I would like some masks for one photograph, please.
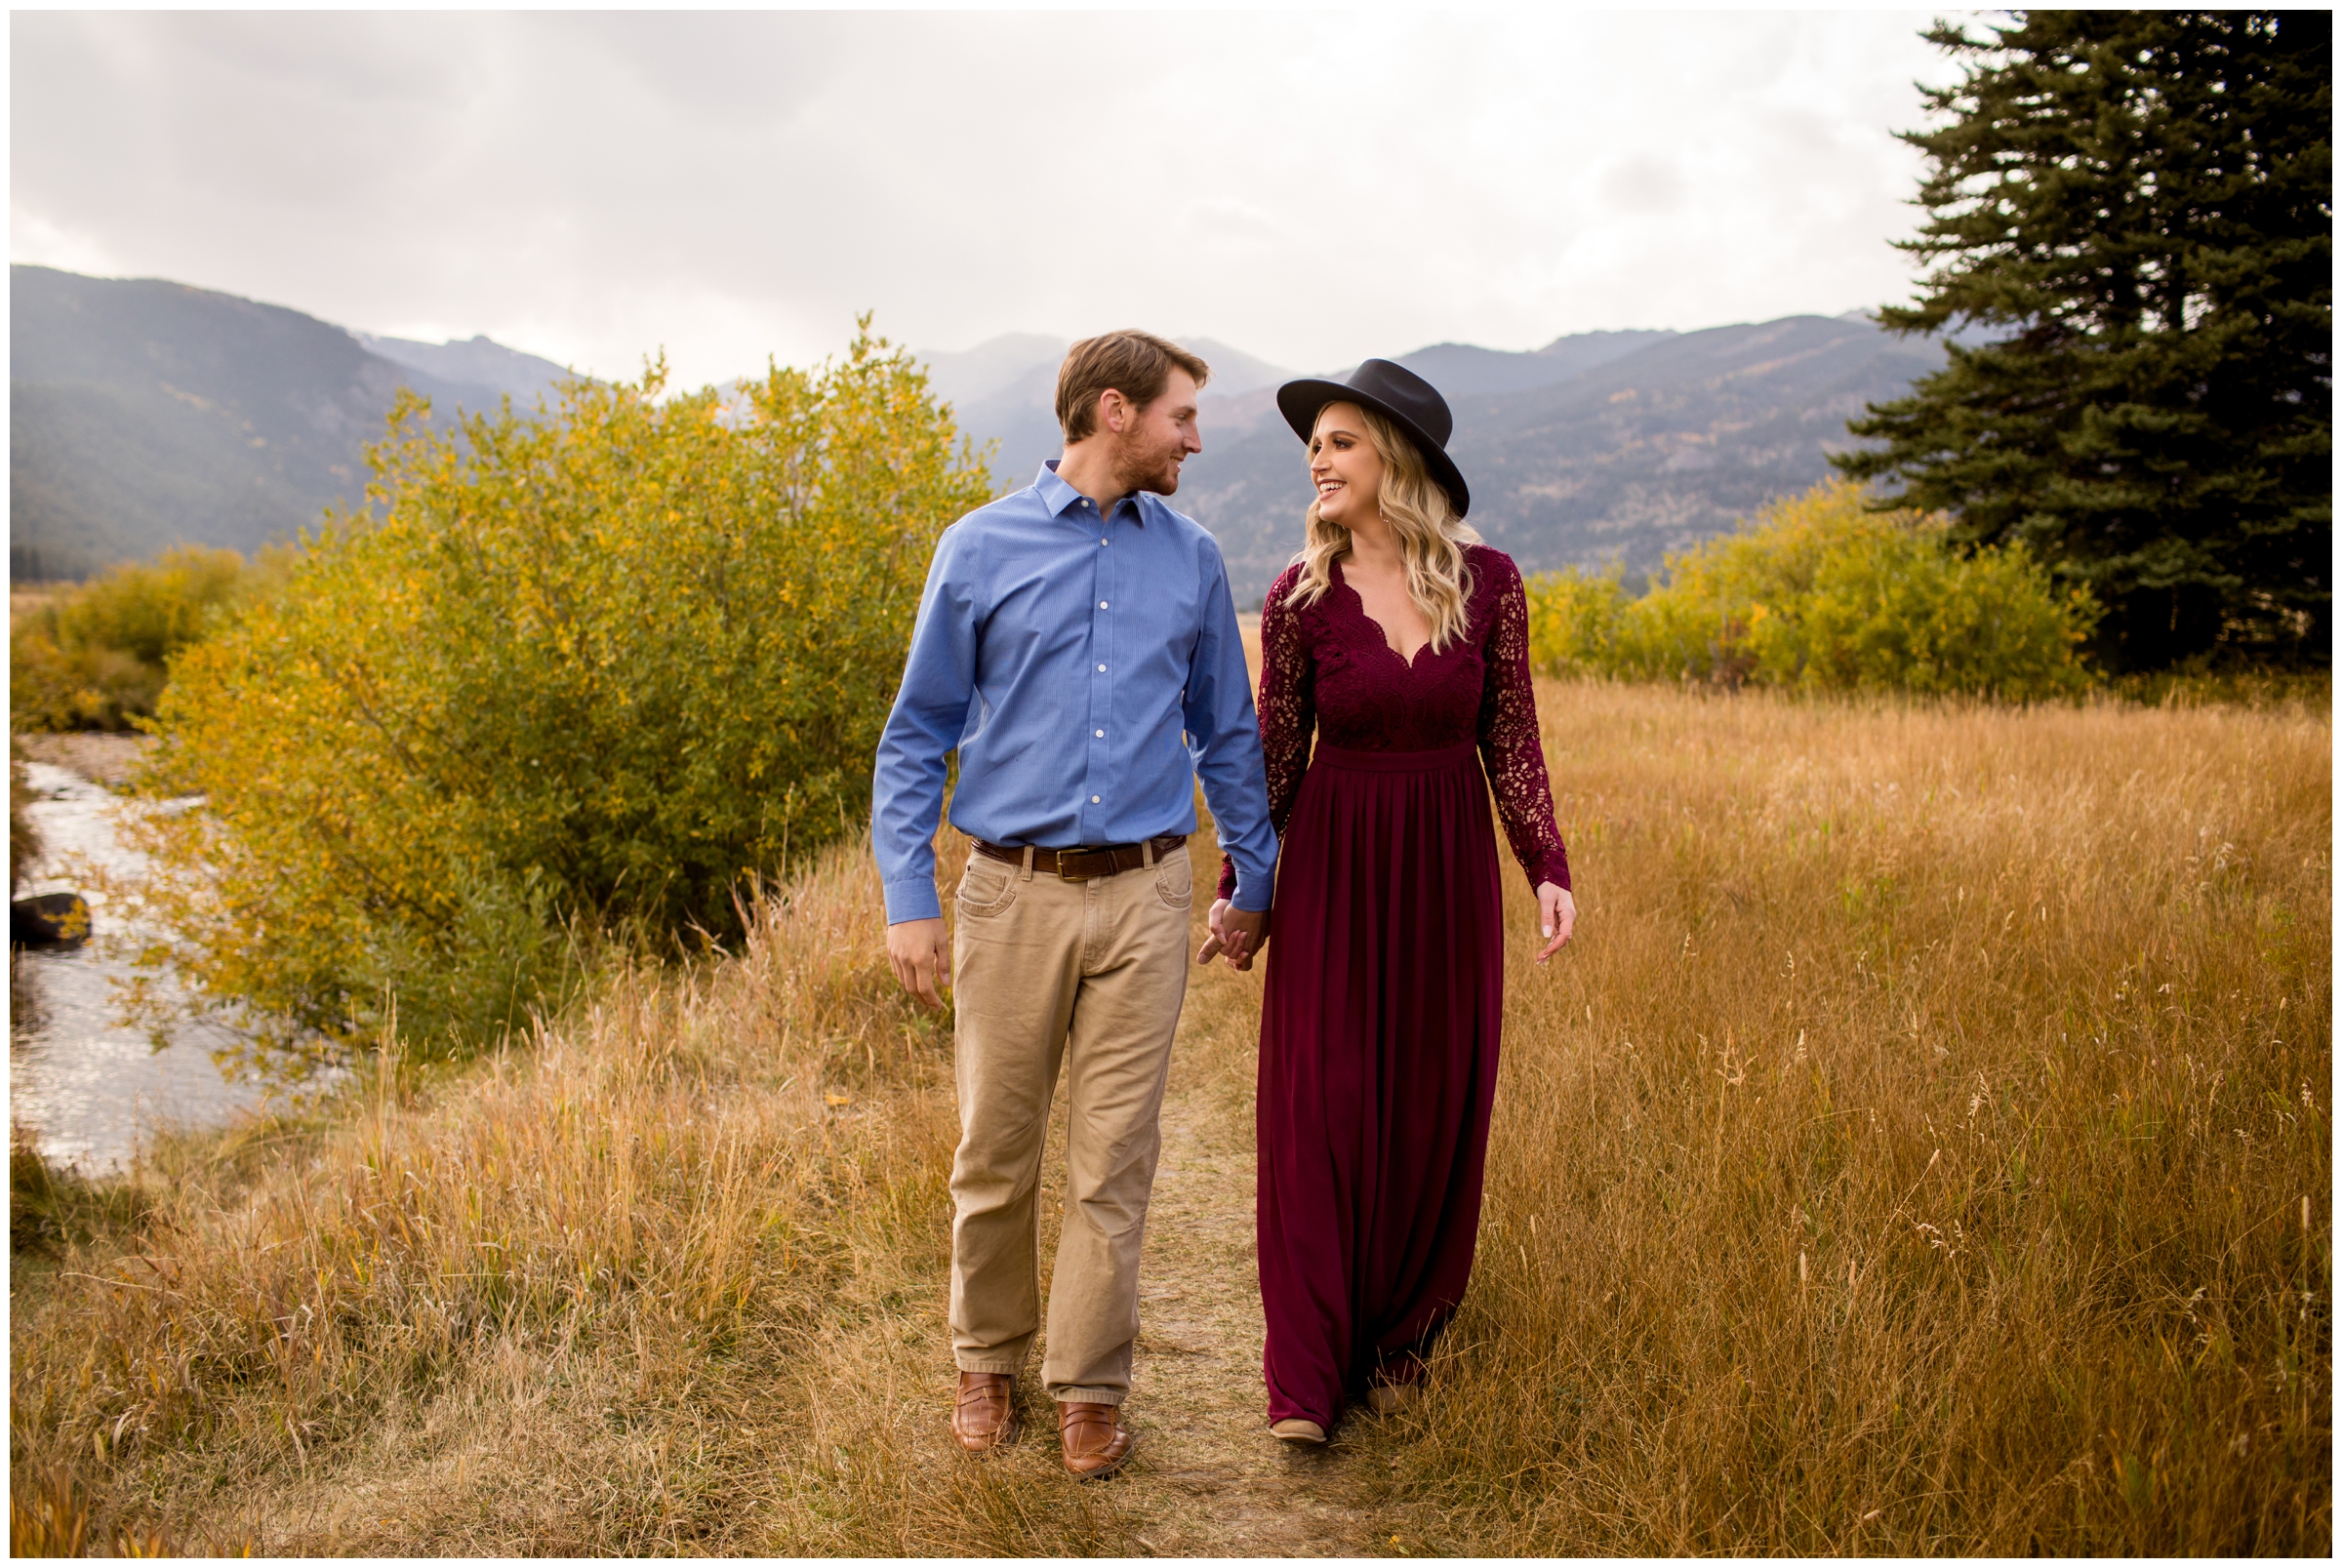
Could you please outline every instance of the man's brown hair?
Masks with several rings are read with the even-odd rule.
[[[1200,387],[1208,381],[1209,367],[1202,358],[1160,337],[1140,331],[1116,331],[1081,341],[1071,346],[1062,364],[1056,389],[1056,411],[1066,442],[1078,442],[1096,432],[1098,399],[1108,390],[1118,390],[1135,408],[1144,409],[1163,393],[1173,368],[1185,370]]]

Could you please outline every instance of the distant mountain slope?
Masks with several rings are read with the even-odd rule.
[[[549,408],[555,401],[554,388],[573,372],[548,360],[504,346],[483,336],[439,344],[358,332],[351,335],[371,352],[445,382],[467,388],[481,387],[511,396],[519,410],[532,409],[542,396]]]
[[[926,365],[932,389],[952,407],[959,429],[979,446],[998,442],[989,465],[995,487],[1014,488],[1029,483],[1043,461],[1062,451],[1062,433],[1053,409],[1057,376],[1070,340],[1032,334],[1009,334],[960,351],[913,350],[914,356]],[[1199,405],[1207,441],[1232,438],[1256,428],[1272,410],[1272,389],[1294,374],[1213,339],[1178,340],[1213,368]]]
[[[1507,352],[1448,342],[1397,356],[1396,361],[1424,378],[1452,402],[1470,396],[1527,390],[1559,382],[1677,335],[1668,331],[1629,330],[1566,335],[1539,349],[1525,352]]]
[[[1059,344],[1003,380],[982,397],[951,400],[958,428],[981,449],[989,442],[997,442],[989,463],[995,491],[1029,484],[1041,462],[1061,452],[1063,438],[1053,410],[1056,380],[1065,345]]]
[[[1534,351],[1507,352],[1448,342],[1392,356],[1439,387],[1457,413],[1456,454],[1475,489],[1474,526],[1531,570],[1615,558],[1638,573],[1656,566],[1666,552],[1730,529],[1739,517],[1829,475],[1828,453],[1845,443],[1844,422],[1869,403],[1894,397],[1941,362],[1939,346],[1886,336],[1857,313],[1837,318],[1801,317],[1690,333],[1645,330],[1568,334]],[[1191,342],[1216,368],[1202,404],[1203,453],[1188,462],[1178,503],[1220,536],[1240,599],[1255,601],[1296,549],[1309,494],[1300,446],[1274,411],[1273,387],[1293,375],[1215,341]],[[1051,402],[1066,340],[1016,334],[957,353],[924,354],[936,389],[952,402],[961,429],[980,445],[994,440],[993,482],[1004,488],[1022,485],[1062,445]],[[1320,374],[1339,381],[1350,368]]]
[[[1633,571],[1655,567],[1664,553],[1718,533],[1768,501],[1805,488],[1829,474],[1828,454],[1847,444],[1844,422],[1868,402],[1885,400],[1942,362],[1938,344],[1895,339],[1861,321],[1792,316],[1767,323],[1658,337],[1643,346],[1548,386],[1453,398],[1458,427],[1451,449],[1474,489],[1473,524],[1529,571],[1618,557]],[[1239,602],[1254,602],[1298,547],[1310,492],[1300,443],[1278,423],[1190,460],[1177,503],[1220,537]]]
[[[954,408],[961,429],[976,440],[1000,442],[993,465],[995,484],[1020,485],[1062,445],[1053,406],[1056,377],[1070,340],[1032,334],[1009,334],[961,351],[913,351],[927,367],[932,388]],[[1453,400],[1479,394],[1527,390],[1555,383],[1676,335],[1671,332],[1635,330],[1567,335],[1534,351],[1509,352],[1448,342],[1395,356]],[[1265,361],[1215,339],[1182,340],[1213,367],[1199,409],[1207,450],[1247,436],[1275,421],[1273,388],[1301,374]],[[1319,373],[1339,381],[1355,367]]]
[[[1054,366],[1062,356],[1070,340],[1043,335],[1019,333],[1000,336],[962,351],[912,350],[914,358],[924,363],[934,394],[955,405],[966,405],[988,398],[1042,362]]]
[[[114,560],[143,557],[180,541],[251,549],[313,524],[327,503],[359,500],[365,479],[361,447],[381,435],[395,389],[405,383],[433,398],[438,416],[495,401],[494,389],[435,376],[370,351],[343,329],[289,309],[160,280],[104,280],[36,266],[11,265],[11,577],[79,576]]]
[[[362,496],[363,455],[401,383],[429,395],[439,418],[511,394],[524,405],[564,372],[483,339],[439,345],[358,336],[296,311],[158,280],[100,280],[41,267],[12,266],[11,576],[71,576],[184,541],[251,548],[314,523],[325,504]],[[1474,488],[1474,524],[1531,570],[1616,557],[1636,571],[1823,477],[1848,419],[1941,364],[1938,344],[1894,339],[1859,318],[1796,317],[1694,333],[1632,332],[1570,335],[1527,354],[1445,342],[1397,356],[1445,391],[1458,416],[1454,452]],[[1273,411],[1272,388],[1292,374],[1217,341],[1191,341],[1215,368],[1202,402],[1204,452],[1189,462],[1177,503],[1220,537],[1240,601],[1255,602],[1297,546],[1309,491],[1300,445]],[[996,439],[994,484],[1020,486],[1061,446],[1052,402],[1064,339],[1020,334],[959,352],[923,354],[935,386],[978,444]]]
[[[1293,379],[1296,373],[1261,359],[1219,341],[1207,338],[1180,339],[1181,345],[1204,359],[1211,372],[1205,391],[1207,396],[1232,397],[1264,389],[1272,391],[1276,385]]]

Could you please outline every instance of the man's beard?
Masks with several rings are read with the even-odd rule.
[[[1185,446],[1160,447],[1149,455],[1126,449],[1116,454],[1114,472],[1116,482],[1127,492],[1142,491],[1168,496],[1176,493],[1180,477],[1180,460]]]

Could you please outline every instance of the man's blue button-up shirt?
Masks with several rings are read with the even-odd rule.
[[[1196,828],[1192,781],[1198,777],[1238,877],[1233,905],[1254,912],[1269,907],[1276,851],[1247,669],[1221,552],[1211,534],[1151,493],[1124,498],[1107,517],[1060,476],[1052,460],[1030,487],[997,500],[946,529],[931,564],[902,683],[876,753],[872,831],[890,923],[940,916],[932,846],[951,749],[961,758],[949,820],[962,831],[998,844],[1050,848],[1127,843]]]

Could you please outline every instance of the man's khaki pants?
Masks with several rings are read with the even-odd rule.
[[[1069,1074],[1068,1195],[1052,1282],[1042,1383],[1053,1400],[1120,1404],[1129,1390],[1144,1225],[1159,1150],[1159,1113],[1185,985],[1191,881],[1184,846],[1151,865],[1084,883],[972,854],[958,891],[954,940],[955,1061],[961,1130],[951,1180],[955,1207],[950,1306],[955,1359],[961,1371],[1019,1373],[1039,1324],[1037,1198],[1046,1127],[1061,1064]]]

